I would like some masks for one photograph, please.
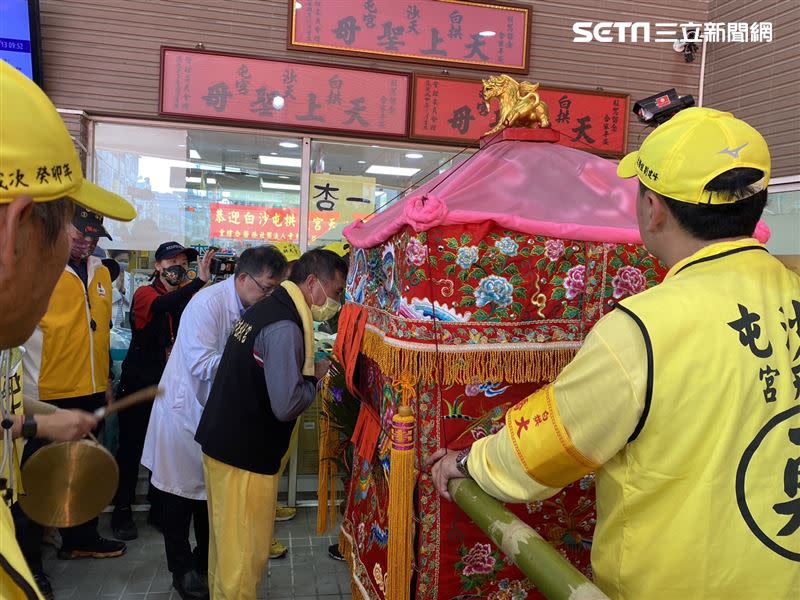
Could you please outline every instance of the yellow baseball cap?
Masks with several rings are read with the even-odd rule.
[[[725,204],[738,200],[729,194],[705,190],[706,184],[719,175],[734,168],[749,167],[764,172],[764,177],[752,186],[757,192],[766,188],[769,182],[771,163],[770,154],[766,141],[756,129],[729,113],[707,108],[694,107],[683,110],[648,135],[639,150],[628,154],[619,163],[617,173],[620,178],[637,177],[648,188],[664,196],[689,203]]]
[[[121,221],[129,221],[136,217],[136,209],[126,200],[91,183],[83,177],[80,161],[68,130],[51,101],[35,83],[4,61],[0,60],[0,204],[11,203],[15,197],[23,195],[32,197],[35,202],[45,202],[67,197],[93,212]]]
[[[329,244],[323,247],[323,249],[331,251],[335,253],[341,257],[344,257],[349,251],[350,253],[351,245],[347,242],[340,242],[342,241]]]
[[[300,259],[301,255],[299,247],[295,244],[290,242],[279,242],[274,244],[274,246],[277,250],[281,252],[288,262],[296,261]]]

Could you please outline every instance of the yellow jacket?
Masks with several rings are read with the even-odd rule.
[[[710,245],[672,268],[663,284],[623,301],[620,308],[597,324],[579,354],[554,383],[508,411],[505,430],[475,443],[468,467],[480,485],[508,500],[542,499],[572,480],[597,470],[597,522],[591,561],[598,586],[614,600],[651,600],[794,599],[800,595],[800,281],[753,239]]]
[[[0,501],[0,599],[5,600],[42,600],[29,568],[16,541],[15,530],[11,512],[4,502]]]
[[[109,373],[110,334],[112,307],[112,290],[109,272],[97,257],[90,256],[88,260],[88,283],[86,287],[72,268],[67,266],[56,285],[45,315],[32,336],[25,344],[26,352],[23,361],[25,378],[24,383],[24,396],[44,401],[63,399],[95,394],[106,390]]]

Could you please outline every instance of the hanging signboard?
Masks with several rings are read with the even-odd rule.
[[[360,135],[404,136],[407,131],[409,76],[404,74],[337,66],[328,66],[263,59],[249,56],[222,54],[196,50],[162,48],[161,67],[160,111],[162,115],[261,125],[268,124],[284,129],[345,132]]]
[[[412,92],[412,112],[410,136],[415,139],[464,144],[476,141],[496,124],[499,112],[497,99],[487,109],[482,96],[482,80],[435,76],[415,75]],[[560,144],[609,157],[621,157],[626,153],[629,99],[627,94],[559,88],[540,87],[540,99],[550,107],[551,127],[561,134]]]
[[[478,2],[454,0],[289,0],[289,49],[363,56],[424,63],[433,63],[493,71],[528,73],[531,14],[530,6],[497,2]]]
[[[289,208],[267,207],[255,205],[237,205],[212,203],[209,205],[210,217],[209,239],[217,240],[251,241],[261,243],[291,242],[299,243],[299,232],[300,212],[299,208]],[[343,218],[340,212],[312,210],[309,216],[309,242],[312,243],[332,231],[349,223],[346,219],[353,219],[349,215]]]

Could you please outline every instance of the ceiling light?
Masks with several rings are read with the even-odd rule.
[[[372,148],[378,148],[381,146],[377,145],[371,145]]]
[[[231,192],[227,191],[223,191],[222,193],[222,197],[224,198],[228,198],[231,196]]]
[[[270,155],[275,156],[279,155],[278,154],[277,152],[271,152]]]
[[[213,185],[217,183],[217,181],[215,178],[207,177],[206,179],[206,183],[210,185]]]
[[[279,146],[285,148],[298,148],[299,146],[300,145],[294,142],[285,141],[279,143]]]
[[[279,175],[278,178],[281,179],[290,179],[290,176],[286,175]]]
[[[224,171],[228,173],[241,173],[242,169],[238,167],[228,166],[224,166]]]
[[[186,146],[186,144],[178,144],[177,147],[180,148],[185,148]]]
[[[409,159],[416,159],[423,158],[423,154],[419,153],[409,153],[405,154],[405,157]]]
[[[266,181],[262,178],[260,181],[261,188],[268,189],[283,190],[294,191],[298,191],[301,189],[299,184],[291,184],[277,183]]]
[[[360,164],[366,164],[366,161],[364,160],[358,160],[357,163]]]
[[[479,32],[479,36],[486,37],[492,37],[496,35],[496,32],[488,30],[487,31],[483,31]]]
[[[299,2],[295,2],[295,6],[294,4],[295,10],[298,10],[302,8],[302,4]]]
[[[420,171],[422,169],[416,168],[395,167],[379,165],[371,165],[366,171],[367,174],[389,175],[396,176],[412,176]]]
[[[197,160],[201,159],[201,157],[197,150],[193,149],[189,149],[189,157]]]
[[[269,156],[259,155],[259,162],[263,165],[279,166],[288,167],[300,168],[302,163],[301,158],[295,158],[275,156]]]
[[[245,172],[245,176],[248,177],[255,178],[260,176],[258,174],[246,173]]]
[[[186,183],[196,183],[198,184],[202,182],[202,181],[201,177],[194,177],[190,176],[185,178]]]

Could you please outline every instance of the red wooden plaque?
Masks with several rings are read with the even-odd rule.
[[[483,87],[480,80],[437,76],[415,75],[412,96],[412,119],[410,136],[417,139],[465,144],[476,141],[492,128],[498,117],[498,103],[496,99],[487,110],[481,95]],[[620,93],[601,92],[563,88],[542,88],[540,92],[541,100],[548,104],[553,128],[561,134],[559,143],[609,157],[620,157],[626,153],[629,104],[629,95]]]
[[[292,49],[378,57],[387,59],[442,64],[504,72],[527,73],[530,41],[531,7],[497,2],[447,0],[289,0],[289,32],[288,47]]]
[[[162,48],[161,69],[160,114],[250,124],[269,124],[283,129],[336,131],[362,135],[405,136],[407,129],[409,75],[371,70],[271,60],[248,56],[222,54],[188,49]]]

